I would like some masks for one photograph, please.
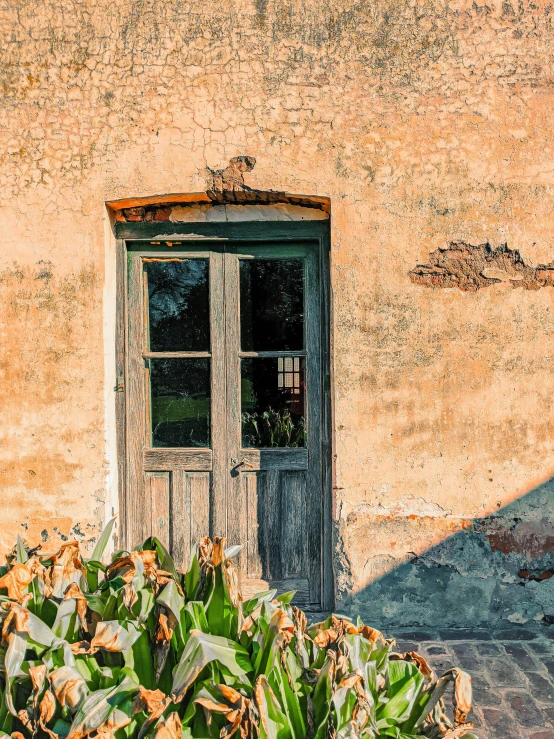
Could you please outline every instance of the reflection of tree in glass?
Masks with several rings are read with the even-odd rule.
[[[179,261],[145,262],[145,269],[148,280],[150,343],[150,351],[209,351],[209,311],[208,260],[191,259]]]
[[[303,311],[304,264],[302,259],[276,260],[257,260],[240,260],[241,346],[244,351],[298,350],[303,348]]]
[[[209,359],[151,359],[150,366],[152,421],[152,443],[154,447],[209,447],[210,425],[210,380]]]

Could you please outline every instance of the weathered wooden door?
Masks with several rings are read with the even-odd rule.
[[[178,564],[188,564],[192,545],[204,535],[226,535],[231,543],[246,544],[239,557],[245,592],[270,586],[297,591],[296,603],[317,609],[322,603],[322,516],[323,494],[321,440],[322,368],[318,248],[309,243],[222,245],[214,242],[171,246],[170,250],[156,243],[130,242],[128,246],[127,337],[127,409],[126,413],[128,541],[138,541],[152,534],[167,542]]]

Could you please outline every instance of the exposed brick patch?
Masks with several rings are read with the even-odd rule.
[[[521,287],[531,290],[535,290],[545,286],[554,286],[554,262],[547,265],[540,265],[536,268],[526,264],[517,250],[510,250],[506,243],[495,248],[488,243],[473,245],[462,242],[451,242],[449,247],[439,249],[430,253],[428,262],[417,266],[409,272],[409,277],[414,283],[434,288],[448,288],[457,287],[464,291],[475,291],[496,283],[507,282],[513,287]]]
[[[123,209],[122,214],[125,220],[131,222],[140,222],[144,220],[145,216],[145,207],[133,207],[131,208]]]
[[[218,170],[212,170],[208,168],[209,178],[207,192],[242,191],[249,190],[244,181],[244,173],[252,170],[256,163],[256,159],[251,156],[241,155],[230,159],[228,167]]]
[[[153,207],[147,208],[144,220],[149,221],[153,221],[164,222],[169,221],[172,211],[171,207],[161,205],[163,206]]]

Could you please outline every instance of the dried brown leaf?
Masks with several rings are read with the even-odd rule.
[[[4,642],[8,641],[9,634],[14,630],[21,633],[28,633],[29,629],[30,613],[29,611],[15,603],[4,603],[3,606],[8,612],[2,627],[2,638]]]
[[[240,577],[239,572],[231,560],[226,560],[223,566],[223,570],[231,602],[237,608],[239,608],[242,616],[242,596],[240,584]]]
[[[242,694],[230,687],[224,684],[218,684],[218,689],[226,700],[233,704],[239,703],[243,698]]]
[[[209,711],[218,713],[227,714],[234,710],[226,704],[217,702],[212,699],[201,697],[199,697],[194,700],[194,703],[200,705],[204,708]]]
[[[344,688],[349,689],[356,688],[363,683],[363,676],[359,671],[355,671],[348,674],[338,683],[337,688]]]
[[[405,653],[394,653],[390,654],[390,659],[410,662],[416,665],[421,674],[430,682],[434,682],[437,678],[435,673],[424,657],[415,652],[407,652]]]
[[[138,601],[138,597],[133,584],[130,582],[123,587],[122,592],[122,597],[123,603],[130,612],[134,604]]]
[[[178,712],[171,712],[164,722],[159,725],[153,739],[181,739],[182,735],[182,724]]]
[[[382,642],[384,646],[385,639],[382,633],[376,629],[366,625],[363,625],[359,630],[360,634],[369,641],[372,647],[379,641],[383,641]]]
[[[26,729],[34,736],[35,730],[35,724],[34,720],[31,715],[29,709],[22,709],[17,712],[17,717]]]
[[[82,627],[85,632],[88,630],[88,626],[86,618],[87,612],[87,600],[77,583],[73,582],[69,586],[65,592],[64,599],[75,599],[77,606],[77,613]]]
[[[112,728],[107,725],[108,724],[104,724],[99,727],[95,731],[85,735],[85,737],[94,737],[94,739],[115,739],[115,734]]]
[[[125,583],[130,583],[135,575],[136,571],[136,566],[131,556],[126,555],[117,558],[107,567],[105,575],[107,581],[111,580],[117,577],[121,577]]]
[[[357,629],[354,628],[350,622],[332,616],[332,622],[330,627],[320,631],[313,639],[314,643],[320,648],[324,649],[328,649],[331,647],[340,645],[344,639],[345,633],[357,633]]]
[[[34,694],[35,694],[34,701],[36,704],[36,698],[43,689],[47,674],[47,667],[43,664],[38,665],[29,667],[29,676],[30,676]]]
[[[96,729],[91,731],[84,735],[90,739],[115,739],[115,732],[119,729],[129,725],[131,718],[126,713],[116,708],[110,715],[107,720]]]
[[[71,541],[63,544],[58,552],[52,559],[51,573],[50,577],[52,586],[53,597],[62,598],[66,590],[71,583],[78,581],[84,570],[84,566],[80,555],[79,544],[77,541]]]
[[[466,722],[467,716],[472,707],[472,680],[469,674],[461,670],[457,669],[455,672],[455,680],[453,701],[454,709],[454,717],[455,725],[457,726]]]
[[[142,560],[145,570],[145,574],[149,569],[151,571],[157,569],[157,555],[155,550],[144,550],[140,551],[134,551],[131,556],[137,556]]]
[[[467,733],[472,731],[474,725],[470,722],[459,726],[447,731],[442,735],[442,739],[462,739]]]
[[[87,691],[85,681],[76,668],[68,665],[65,665],[52,671],[48,676],[55,696],[62,707],[66,705],[73,709],[77,709],[86,696]]]
[[[155,633],[154,636],[154,641],[157,642],[166,643],[170,641],[177,622],[177,620],[171,611],[167,614],[162,611],[159,615]]]
[[[171,579],[169,574],[159,569],[157,563],[157,553],[153,550],[146,550],[142,551],[133,551],[131,555],[132,559],[139,558],[142,562],[145,577],[152,587],[155,593],[161,585],[167,583]]]
[[[211,713],[218,713],[224,715],[229,724],[220,731],[220,736],[222,739],[233,736],[240,728],[241,737],[251,737],[250,723],[250,701],[237,691],[225,685],[221,684],[217,687],[222,696],[232,704],[231,706],[202,696],[196,698],[194,702],[202,706],[206,712],[206,721],[209,726],[211,723]]]
[[[259,603],[249,616],[244,620],[241,626],[241,633],[244,632],[248,634],[251,638],[254,629],[261,614],[263,603]]]
[[[269,629],[275,632],[282,632],[287,631],[292,635],[294,632],[294,623],[283,609],[279,608],[273,614],[269,625]]]
[[[28,600],[30,594],[25,593],[26,589],[38,572],[44,570],[38,556],[34,556],[25,563],[21,564],[16,564],[4,575],[0,579],[0,589],[7,589],[9,598],[14,600],[22,604],[26,597]]]
[[[49,690],[47,690],[44,695],[39,704],[40,720],[43,724],[47,724],[53,717],[55,712],[56,706],[56,702],[53,693]]]
[[[160,689],[152,690],[145,689],[141,685],[139,688],[139,692],[133,703],[132,713],[134,714],[143,711],[149,714],[155,714],[160,708],[163,704],[165,710],[165,704],[166,696]]]
[[[156,722],[171,702],[171,697],[168,696],[161,701],[158,706],[148,717],[142,726],[137,739],[143,739],[149,732],[151,728]]]
[[[0,588],[8,590],[8,597],[15,600],[20,601],[23,596],[23,590],[29,585],[33,578],[33,576],[26,564],[15,564],[5,575],[0,578]]]
[[[199,542],[198,549],[198,557],[200,565],[202,566],[208,562],[212,563],[211,562],[212,558],[213,547],[213,543],[209,537],[205,537]]]
[[[98,651],[98,647],[93,647],[89,641],[84,640],[72,643],[70,646],[71,650],[74,655],[84,654],[85,655],[93,655]]]
[[[256,680],[253,691],[254,700],[259,716],[259,720],[261,723],[266,735],[270,735],[270,732],[268,724],[268,716],[265,707],[265,691],[271,696],[275,696],[269,684],[265,675],[261,674]]]

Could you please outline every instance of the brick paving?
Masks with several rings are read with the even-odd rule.
[[[470,630],[386,629],[386,635],[397,638],[399,651],[417,651],[424,655],[439,675],[453,666],[458,666],[471,674],[473,682],[474,708],[470,716],[479,739],[554,739],[554,627],[546,627],[539,630],[524,628],[510,628],[492,631]]]

